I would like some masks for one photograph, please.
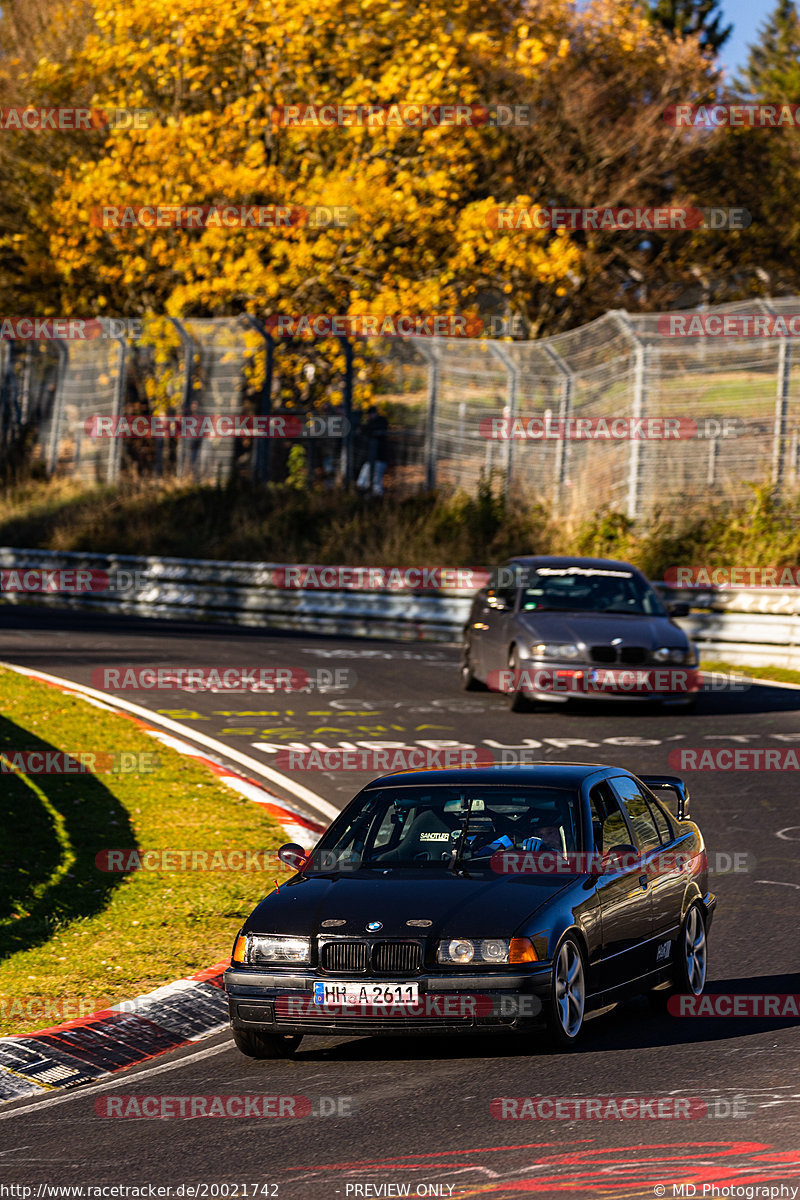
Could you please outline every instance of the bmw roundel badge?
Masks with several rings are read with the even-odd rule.
[[[379,921],[369,921],[366,926],[366,930],[370,932],[378,932],[383,928],[383,924]]]

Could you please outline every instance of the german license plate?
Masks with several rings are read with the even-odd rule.
[[[346,1006],[368,1005],[373,1006],[391,1006],[401,1004],[417,1004],[419,1000],[419,984],[413,983],[331,982],[321,981],[314,983],[314,1001],[315,1005]]]

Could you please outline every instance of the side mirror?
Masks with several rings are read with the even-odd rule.
[[[287,843],[278,850],[278,859],[293,870],[297,871],[301,870],[306,863],[308,856],[306,852],[302,847],[295,843]]]
[[[667,605],[668,615],[673,618],[684,617],[688,617],[690,614],[690,606],[687,602],[681,601],[677,601]]]

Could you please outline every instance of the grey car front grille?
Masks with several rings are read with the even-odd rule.
[[[595,645],[590,647],[590,654],[592,662],[604,664],[622,664],[632,666],[642,665],[647,662],[650,653],[647,648],[636,646]]]

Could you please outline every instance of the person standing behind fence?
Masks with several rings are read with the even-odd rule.
[[[374,404],[367,409],[367,419],[363,428],[366,441],[366,458],[361,468],[356,485],[359,491],[377,496],[384,496],[383,482],[388,460],[388,423],[386,417],[380,413]]]

